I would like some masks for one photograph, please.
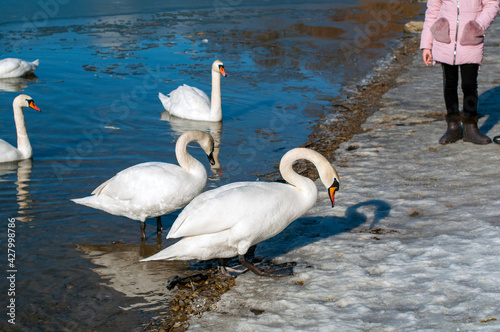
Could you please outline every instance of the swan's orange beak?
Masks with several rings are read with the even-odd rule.
[[[223,65],[220,65],[219,67],[219,71],[221,74],[222,75],[225,77],[227,77],[227,74],[226,73]]]
[[[332,209],[335,205],[335,201],[334,200],[336,192],[339,190],[339,183],[337,179],[335,179],[333,184],[332,185],[328,190],[329,197],[331,201],[332,205]]]
[[[29,107],[38,111],[41,112],[41,111],[35,104],[33,100],[29,100],[28,103]]]

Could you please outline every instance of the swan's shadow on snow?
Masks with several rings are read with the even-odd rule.
[[[345,216],[341,217],[334,216],[330,217],[306,217],[297,219],[282,232],[274,237],[257,245],[256,255],[265,259],[270,259],[282,255],[295,249],[300,248],[341,233],[350,231],[370,221],[368,228],[373,229],[380,221],[389,216],[391,207],[387,202],[380,200],[370,200],[368,201],[356,204],[346,209]]]
[[[487,91],[483,93],[479,96],[478,109],[479,113],[483,116],[487,116],[486,120],[480,127],[480,131],[490,136],[500,135],[500,133],[489,132],[500,120],[500,114],[498,106],[500,103],[500,85]]]

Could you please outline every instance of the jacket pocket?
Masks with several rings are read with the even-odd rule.
[[[431,32],[435,40],[439,42],[448,44],[451,43],[450,32],[450,28],[449,21],[445,18],[441,17],[443,18],[440,18],[433,24],[431,28]]]
[[[484,35],[485,31],[484,30],[476,21],[472,20],[465,25],[460,42],[460,44],[464,46],[477,45],[481,44],[482,43],[484,39]]]

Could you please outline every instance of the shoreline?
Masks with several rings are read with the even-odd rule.
[[[341,98],[332,100],[332,107],[337,112],[344,115],[340,120],[330,124],[324,123],[328,118],[324,116],[318,120],[304,147],[310,147],[324,155],[329,161],[335,161],[335,152],[342,142],[348,141],[355,135],[364,131],[362,125],[371,115],[379,110],[383,105],[381,97],[388,91],[397,85],[397,79],[401,74],[407,70],[408,66],[412,63],[414,55],[418,52],[419,48],[420,34],[414,33],[411,35],[404,35],[401,47],[395,50],[393,59],[387,70],[377,72],[376,74],[367,85],[358,86],[358,91],[347,99]],[[335,132],[335,137],[330,134]]]
[[[402,45],[394,51],[393,58],[387,70],[376,72],[372,79],[366,85],[358,86],[358,91],[347,98],[336,98],[331,101],[331,109],[341,110],[342,117],[331,123],[326,123],[329,113],[317,119],[310,135],[302,146],[310,148],[321,153],[331,162],[335,161],[335,152],[343,142],[349,141],[353,136],[364,131],[362,126],[370,116],[384,106],[381,97],[388,91],[397,85],[397,78],[405,72],[419,49],[420,33],[406,33],[402,38]],[[221,296],[235,285],[235,278],[227,278],[216,275],[217,268],[204,270],[208,276],[208,280],[175,288],[173,300],[165,303],[166,312],[162,313],[158,319],[152,319],[142,327],[143,331],[161,332],[166,331],[186,331],[189,327],[189,321],[192,316],[198,317],[215,308]],[[317,171],[300,162],[297,173],[317,179]],[[275,181],[281,178],[277,169],[263,176],[269,181]],[[331,133],[336,133],[333,137]]]
[[[354,136],[364,131],[362,126],[369,117],[383,107],[382,96],[397,85],[397,78],[406,71],[413,60],[414,55],[419,51],[420,33],[405,33],[400,39],[402,44],[399,48],[394,50],[392,61],[385,71],[375,71],[374,75],[366,85],[356,85],[357,91],[350,94],[347,99],[342,96],[331,100],[331,112],[317,119],[311,133],[302,147],[310,148],[322,154],[331,162],[335,162],[335,153],[341,143],[348,141]],[[299,162],[297,170],[300,174],[317,179],[318,175],[315,169],[307,166],[307,164]],[[276,170],[262,176],[269,181],[276,181],[280,179],[278,164],[276,164]],[[329,118],[330,114],[342,114],[340,118],[333,122]]]

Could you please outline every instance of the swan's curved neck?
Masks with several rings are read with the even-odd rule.
[[[32,158],[32,148],[29,140],[25,121],[24,112],[21,106],[16,103],[13,105],[14,117],[17,134],[17,148],[24,158]]]
[[[303,176],[299,175],[293,168],[293,163],[300,159],[304,159],[311,160],[303,156],[298,153],[292,153],[296,150],[292,150],[283,156],[280,163],[280,172],[284,180],[290,184],[294,186],[299,190],[302,191],[304,190],[308,192],[315,191],[317,192],[316,186],[312,180]]]
[[[220,85],[221,79],[221,74],[213,70],[211,70],[212,76],[212,80],[211,103],[211,107],[210,112],[215,121],[219,121],[222,120],[221,94],[221,89]]]
[[[176,157],[180,167],[187,171],[191,173],[194,171],[199,171],[206,172],[204,167],[202,163],[188,153],[187,148],[189,143],[196,141],[196,139],[182,135],[178,140],[176,144],[175,151]]]
[[[293,185],[300,190],[306,190],[317,193],[317,189],[316,186],[312,180],[296,173],[293,169],[293,163],[298,160],[303,159],[310,161],[314,164],[324,185],[328,188],[332,184],[327,182],[334,178],[338,179],[338,175],[330,163],[319,152],[304,148],[296,148],[286,153],[281,160],[280,165],[280,171],[284,180]]]

